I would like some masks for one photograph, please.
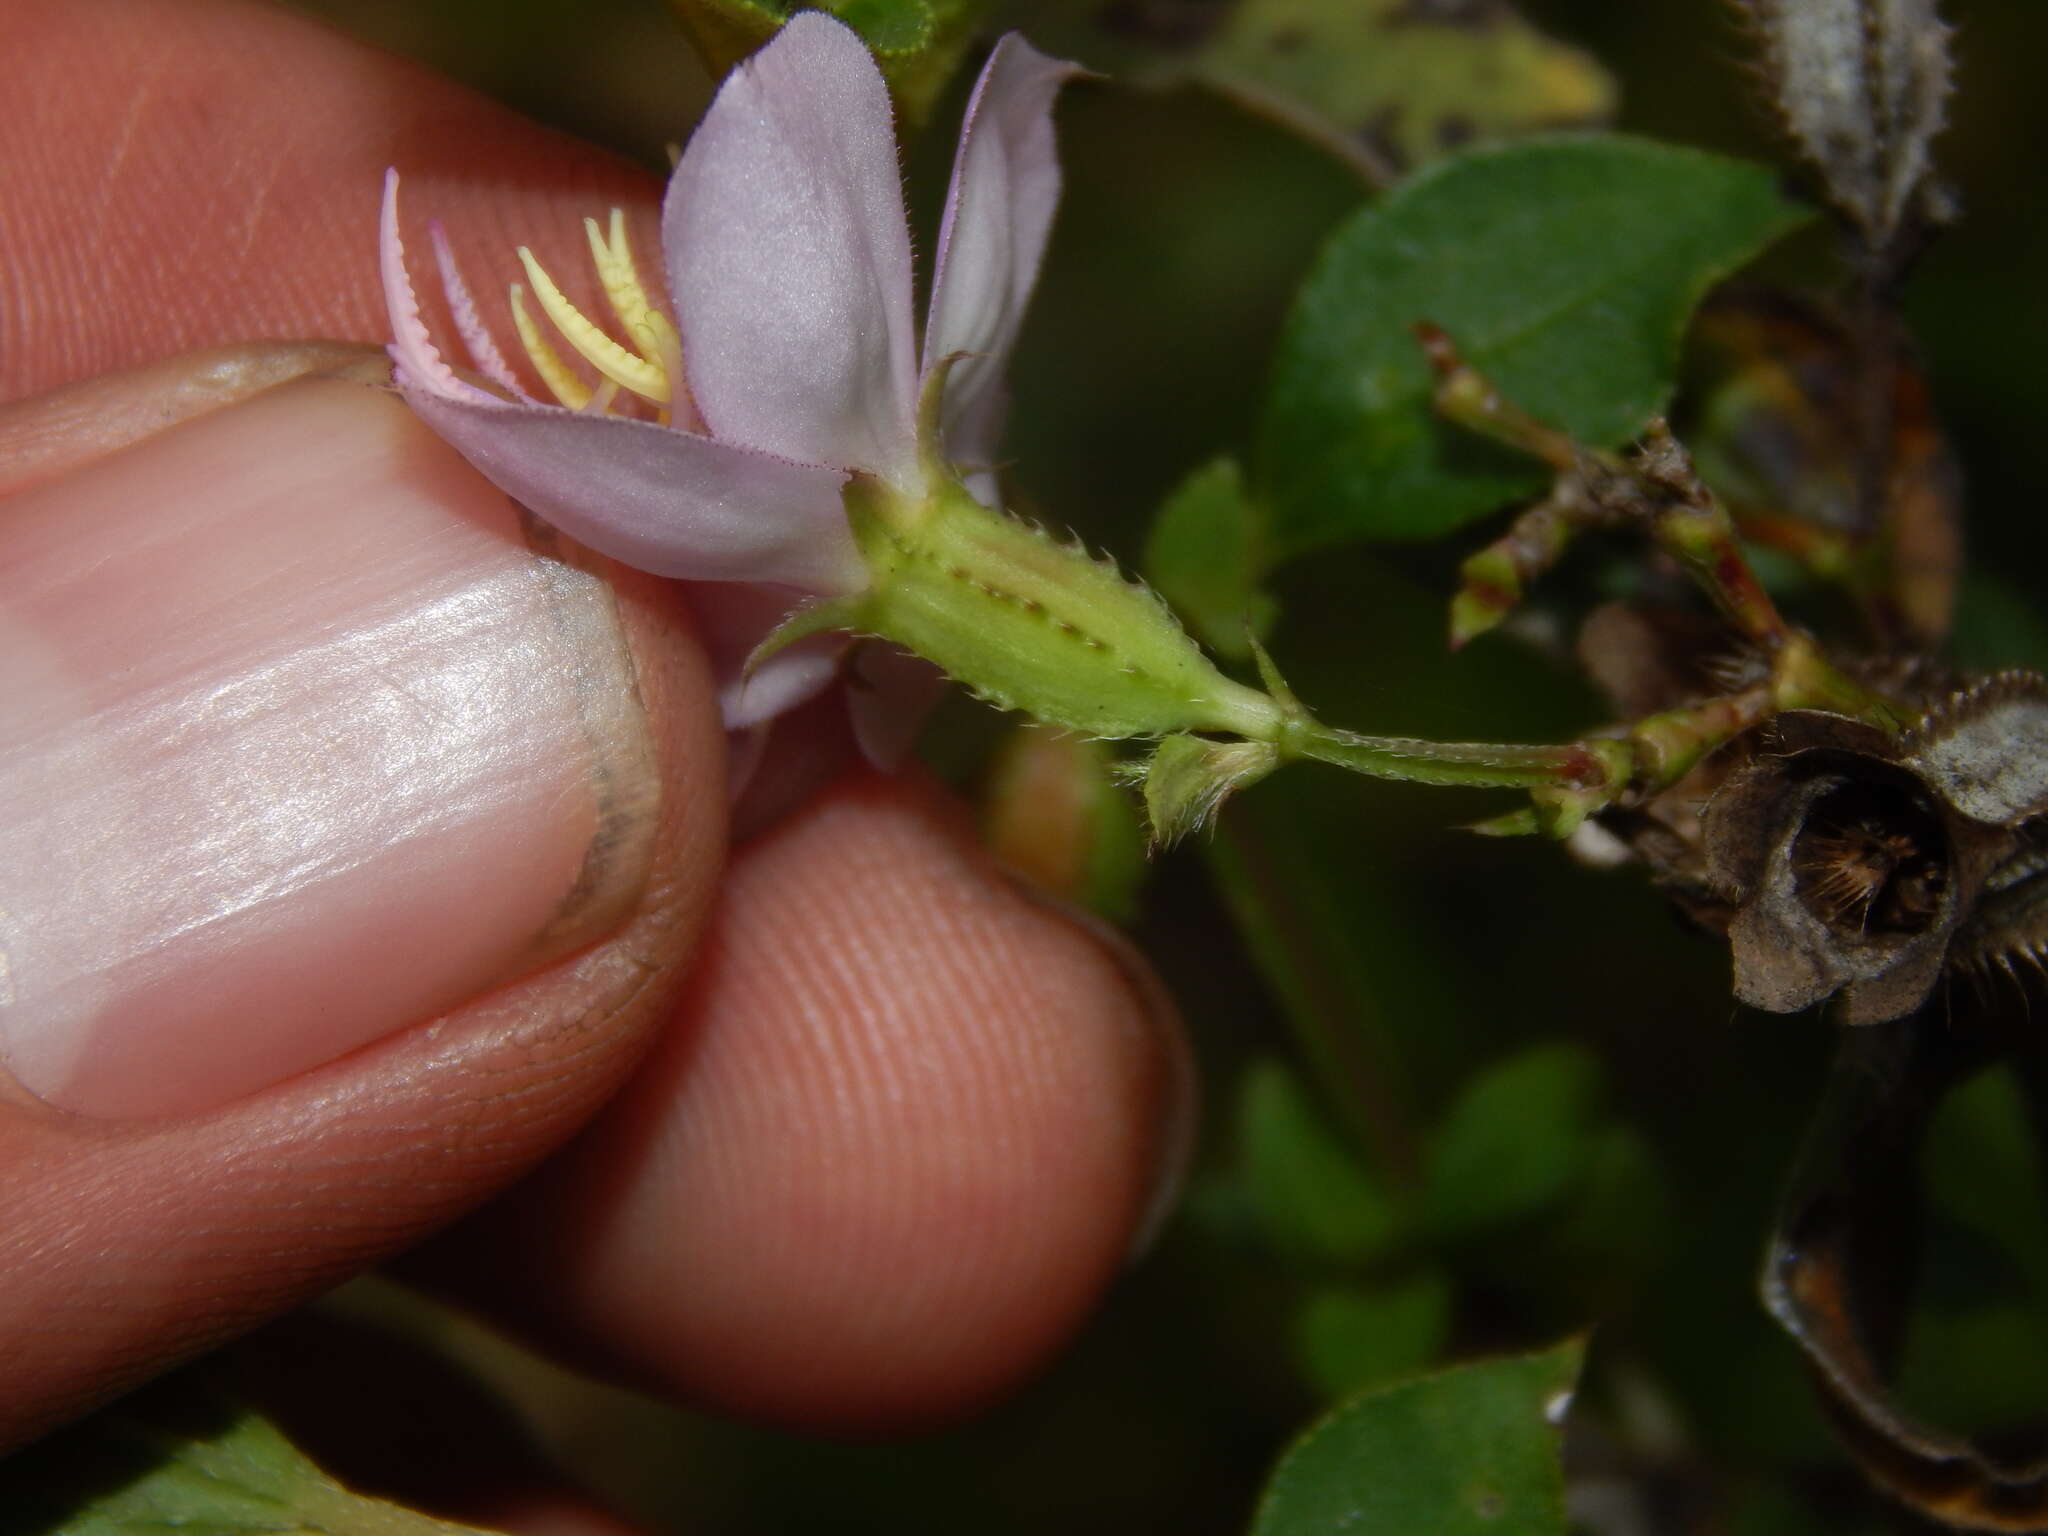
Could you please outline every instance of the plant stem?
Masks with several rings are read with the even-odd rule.
[[[1372,777],[1440,785],[1531,789],[1596,786],[1606,782],[1608,769],[1601,757],[1582,743],[1558,745],[1443,743],[1411,738],[1366,736],[1327,727],[1309,718],[1291,722],[1282,745],[1288,755],[1316,759]]]

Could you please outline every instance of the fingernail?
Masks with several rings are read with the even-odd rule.
[[[649,866],[656,792],[651,745],[609,590],[596,577],[532,548],[516,509],[454,458],[387,394],[346,383],[304,381],[209,414],[0,502],[0,991],[0,1059],[22,1087],[56,1107],[103,1118],[195,1113],[241,1097],[446,1010],[609,932],[628,912]]]
[[[0,497],[53,477],[186,421],[301,377],[327,377],[374,384],[388,376],[389,363],[380,347],[328,341],[270,341],[225,345],[143,364],[133,369],[83,380],[0,408]]]

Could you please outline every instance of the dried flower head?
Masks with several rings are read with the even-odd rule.
[[[1725,780],[1702,818],[1708,876],[1733,909],[1728,927],[1740,1000],[1779,1013],[1803,1009],[1840,992],[1844,1022],[1863,1025],[1898,1018],[1921,1005],[1948,964],[2007,967],[2038,947],[2030,927],[2017,920],[2038,865],[2032,821],[2048,803],[2048,688],[2029,674],[2008,674],[1948,695],[1903,734],[1818,711],[1790,711],[1775,718],[1750,761]]]

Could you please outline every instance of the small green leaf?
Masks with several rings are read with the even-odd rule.
[[[1924,1421],[1979,1433],[2018,1428],[2032,1418],[2048,1363],[2048,1232],[2043,1229],[2044,1190],[2028,1096],[2013,1068],[1986,1071],[1954,1090],[1936,1111],[1921,1158],[1930,1214],[1921,1245],[1921,1276],[1916,1309],[1895,1380],[1898,1398]]]
[[[1600,1065],[1582,1045],[1562,1043],[1535,1046],[1487,1070],[1464,1088],[1432,1138],[1428,1151],[1424,1208],[1427,1225],[1438,1236],[1455,1241],[1493,1233],[1560,1207],[1584,1177],[1597,1141],[1596,1111],[1602,1094]]]
[[[1480,1536],[1561,1536],[1566,1527],[1558,1449],[1560,1430],[1580,1368],[1584,1345],[1575,1339],[1540,1353],[1481,1362],[1366,1394],[1335,1410],[1312,1428],[1282,1457],[1252,1525],[1253,1536]]]
[[[1356,1267],[1387,1255],[1398,1241],[1400,1219],[1395,1205],[1365,1165],[1348,1149],[1311,1101],[1298,1078],[1277,1060],[1255,1063],[1245,1075],[1240,1102],[1240,1143],[1245,1181],[1277,1245],[1306,1262]]]
[[[1403,1281],[1383,1286],[1325,1286],[1311,1291],[1296,1309],[1291,1330],[1296,1366],[1308,1381],[1333,1401],[1421,1369],[1436,1358],[1449,1336],[1452,1285],[1441,1270],[1426,1269]]]
[[[904,121],[913,129],[923,124],[961,60],[983,13],[985,0],[819,0],[815,7],[834,14],[858,32],[872,49]],[[686,32],[713,73],[720,75],[771,37],[799,6],[782,0],[669,0]]]
[[[1593,446],[1623,442],[1663,406],[1673,388],[1679,343],[1692,308],[1708,287],[1809,215],[1781,195],[1769,170],[1742,162],[1621,136],[1533,141],[1474,151],[1435,165],[1341,227],[1310,272],[1284,331],[1261,425],[1256,484],[1270,508],[1275,555],[1283,556],[1350,539],[1430,539],[1542,487],[1541,470],[1438,419],[1431,406],[1433,378],[1410,328],[1425,319],[1445,328],[1464,357],[1522,408]]]
[[[1247,494],[1240,465],[1225,455],[1188,474],[1161,505],[1150,532],[1142,564],[1148,581],[1174,606],[1193,634],[1211,650],[1234,661],[1250,658],[1247,631],[1264,638],[1277,615],[1277,602],[1257,585],[1266,568],[1264,516]]]
[[[1551,1240],[1573,1269],[1576,1293],[1598,1302],[1619,1297],[1660,1254],[1670,1239],[1671,1197],[1662,1171],[1645,1139],[1629,1125],[1608,1121],[1597,1126],[1586,1138],[1581,1174],[1575,1184],[1571,1202],[1550,1232]]]
[[[188,1374],[160,1383],[0,1464],[0,1536],[216,1536],[475,1536],[474,1530],[350,1492],[326,1477],[267,1421]]]

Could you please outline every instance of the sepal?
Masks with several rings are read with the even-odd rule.
[[[751,675],[763,664],[793,644],[812,636],[833,631],[862,632],[866,594],[854,594],[848,596],[807,602],[796,608],[753,648],[742,667],[742,678]]]
[[[1224,742],[1189,734],[1168,735],[1132,776],[1140,776],[1153,847],[1166,847],[1208,827],[1226,798],[1268,776],[1283,760],[1276,744],[1247,740]]]

